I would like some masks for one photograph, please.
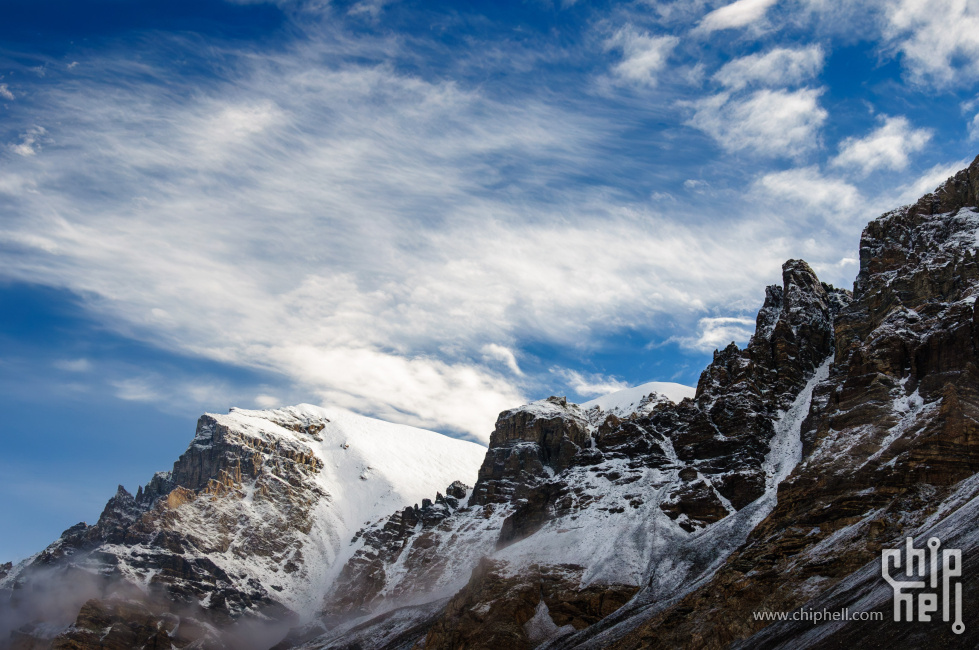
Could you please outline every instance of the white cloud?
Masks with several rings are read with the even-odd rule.
[[[14,100],[15,98],[14,94],[10,91],[7,84],[0,84],[0,98],[10,100]]]
[[[264,131],[274,124],[279,117],[279,112],[273,102],[266,101],[256,104],[230,105],[220,106],[215,115],[206,117],[203,124],[198,128],[207,134],[206,142],[209,147],[218,144],[240,142]]]
[[[822,69],[824,62],[824,54],[820,47],[815,45],[800,49],[777,48],[765,53],[754,54],[730,61],[719,69],[713,76],[714,80],[729,88],[736,90],[752,85],[781,86],[797,84],[815,77]]]
[[[347,13],[351,16],[360,16],[365,17],[373,21],[377,20],[387,6],[396,0],[360,0],[351,6]]]
[[[716,349],[722,349],[732,342],[743,344],[747,342],[754,332],[755,320],[750,318],[742,317],[707,317],[699,320],[697,327],[697,335],[690,337],[676,337],[672,339],[683,347],[689,349],[702,352],[709,352]]]
[[[265,394],[260,394],[254,397],[255,405],[263,409],[269,409],[282,406],[282,401],[278,398],[274,396]]]
[[[903,170],[908,166],[910,154],[923,150],[932,137],[932,132],[927,129],[914,129],[904,116],[883,117],[881,126],[863,138],[849,137],[841,143],[840,152],[832,161],[832,166],[858,168],[864,175],[880,169]]]
[[[772,156],[796,156],[816,147],[818,143],[818,130],[829,115],[818,103],[823,90],[806,88],[794,91],[761,89],[745,97],[722,93],[700,100],[692,104],[695,111],[688,124],[703,131],[714,138],[727,151],[749,150],[760,154]]]
[[[898,0],[884,4],[883,35],[893,49],[903,55],[903,62],[915,82],[942,85],[974,82],[979,76],[979,8],[973,0]]]
[[[167,375],[156,372],[145,372],[139,369],[109,362],[106,366],[106,372],[112,374],[106,383],[111,388],[118,399],[149,404],[162,411],[172,413],[192,412],[198,414],[208,409],[222,410],[233,405],[248,407],[252,401],[258,406],[261,396],[254,398],[249,394],[243,393],[222,379]],[[281,401],[275,405],[282,406]]]
[[[583,397],[593,397],[607,394],[629,388],[629,384],[620,380],[597,373],[582,373],[577,371],[559,368],[553,368],[551,372],[561,377],[576,395]]]
[[[778,0],[737,0],[737,1],[713,11],[706,15],[699,25],[699,29],[709,32],[726,29],[744,27],[757,22],[763,18],[769,8],[775,4]]]
[[[148,380],[140,378],[128,378],[111,382],[116,390],[116,397],[128,401],[153,402],[160,402],[164,401],[164,394]]]
[[[841,217],[851,218],[858,215],[863,202],[857,188],[843,180],[825,177],[818,168],[814,167],[799,168],[765,174],[754,183],[753,191],[781,203],[787,203],[827,217],[832,221]]]
[[[976,114],[973,118],[969,124],[968,129],[968,136],[971,141],[975,141],[979,140],[979,114]]]
[[[672,36],[652,36],[645,32],[640,32],[631,26],[618,30],[606,43],[607,49],[616,49],[622,51],[622,60],[611,69],[615,75],[624,80],[650,86],[656,85],[659,73],[666,68],[668,58],[679,42],[679,38]]]
[[[42,157],[10,157],[4,173],[22,179],[6,188],[7,215],[0,238],[9,243],[0,259],[0,277],[70,289],[119,332],[174,351],[280,375],[283,384],[260,389],[265,395],[295,396],[419,426],[455,430],[485,441],[499,412],[525,400],[539,378],[518,375],[519,341],[585,348],[614,331],[687,320],[738,301],[751,301],[787,258],[799,255],[790,239],[777,237],[783,218],[726,205],[724,220],[683,219],[684,206],[671,206],[667,217],[579,179],[599,166],[615,120],[567,112],[567,101],[499,100],[452,83],[419,79],[383,66],[324,67],[317,44],[276,57],[246,57],[229,86],[218,84],[203,92],[118,79],[151,79],[140,61],[136,75],[121,61],[94,61],[38,89],[36,119],[52,129]],[[123,399],[191,404],[236,399],[255,404],[257,388],[244,392],[137,375],[114,386]],[[762,138],[783,138],[779,152],[804,148],[791,126],[803,119],[774,121],[788,133],[767,132],[753,111],[774,110],[801,97],[792,93],[748,96],[749,109],[724,108],[725,115],[749,122],[717,131],[735,145],[765,148]],[[830,241],[808,259],[840,256]],[[810,114],[818,92],[808,91]]]
[[[21,135],[21,143],[10,145],[10,149],[18,155],[26,157],[34,156],[40,149],[40,139],[47,131],[42,127],[36,126],[29,129]]]
[[[481,350],[484,359],[489,361],[493,360],[501,362],[516,375],[520,376],[524,375],[519,366],[513,351],[507,347],[496,344],[488,344],[483,346]]]

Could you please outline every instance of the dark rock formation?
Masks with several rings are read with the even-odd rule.
[[[671,648],[695,638],[698,648],[723,648],[742,639],[745,647],[840,647],[860,644],[872,637],[877,647],[934,647],[940,638],[944,647],[974,647],[978,637],[973,623],[962,638],[950,633],[948,626],[918,626],[893,623],[889,592],[876,606],[889,614],[883,623],[852,622],[815,643],[811,625],[780,625],[771,633],[758,634],[767,624],[753,619],[753,611],[790,611],[823,603],[852,607],[861,590],[833,591],[842,580],[864,569],[867,586],[880,581],[880,549],[899,547],[906,536],[938,529],[977,493],[952,496],[958,486],[979,471],[979,316],[976,309],[979,275],[975,249],[979,220],[979,160],[914,205],[886,214],[866,227],[861,240],[861,265],[852,302],[837,316],[834,364],[829,378],[817,386],[803,432],[804,460],[779,489],[777,507],[752,533],[748,541],[705,586],[650,619],[612,647],[623,648]],[[966,578],[966,593],[977,593],[979,582]],[[928,520],[936,511],[945,513],[937,522]]]
[[[501,564],[484,558],[474,570],[467,586],[451,599],[440,618],[429,630],[423,642],[415,646],[425,648],[465,648],[475,650],[493,650],[504,648],[518,650],[535,648],[544,638],[534,638],[532,623],[536,615],[545,616],[552,635],[558,636],[588,627],[617,610],[635,594],[638,588],[626,586],[599,586],[579,590],[581,568],[573,565],[541,566],[534,565],[517,577],[501,569]]]
[[[566,397],[550,397],[531,409],[519,408],[501,413],[489,443],[489,450],[479,473],[479,478],[474,489],[473,504],[480,505],[505,502],[522,498],[525,491],[543,479],[569,467],[573,458],[589,440],[587,421],[578,409],[569,409]]]

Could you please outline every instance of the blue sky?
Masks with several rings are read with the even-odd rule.
[[[581,400],[653,379],[694,384],[715,347],[747,339],[766,284],[778,283],[783,260],[804,257],[826,282],[851,286],[860,231],[869,219],[928,191],[979,153],[979,2],[768,0],[656,2],[527,2],[6,0],[0,7],[0,401],[4,413],[0,462],[0,561],[24,557],[79,520],[93,521],[119,482],[134,490],[184,450],[200,412],[305,402],[324,404],[485,441],[499,410],[555,393]]]

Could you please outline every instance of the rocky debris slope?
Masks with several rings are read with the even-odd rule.
[[[176,616],[185,639],[191,629],[261,629],[247,621],[266,621],[272,645],[288,628],[313,612],[348,557],[348,542],[355,530],[462,478],[475,476],[485,448],[435,433],[304,405],[271,411],[232,410],[228,415],[203,415],[198,422],[196,436],[170,472],[159,473],[134,496],[120,486],[95,525],[77,524],[42,552],[0,578],[0,595],[27,620],[44,619],[50,613],[32,611],[35,604],[45,605],[58,593],[70,593],[75,604],[64,604],[71,623],[85,599],[91,598],[64,639],[73,639],[76,648],[89,647],[91,620],[156,617],[160,626],[169,627]],[[124,639],[148,628],[140,622],[135,628],[109,626]],[[50,624],[32,636],[50,636]],[[249,634],[258,642],[258,631]]]
[[[501,413],[471,494],[459,491],[451,503],[441,494],[418,510],[408,509],[358,534],[356,551],[324,603],[323,621],[326,628],[345,620],[359,620],[362,631],[370,617],[403,606],[452,597],[424,636],[424,648],[528,648],[594,625],[631,601],[640,602],[673,597],[712,572],[774,505],[774,489],[802,454],[797,436],[815,377],[825,374],[824,361],[833,354],[833,318],[850,300],[849,293],[820,283],[806,263],[793,259],[784,265],[782,286],[769,287],[752,342],[742,351],[733,345],[718,353],[703,374],[694,396],[676,403],[655,395],[623,395],[583,409],[557,396]],[[334,632],[308,643],[309,648],[344,647]]]
[[[974,601],[979,585],[974,568],[979,549],[974,531],[979,459],[979,266],[977,251],[979,223],[979,158],[968,168],[913,205],[886,214],[868,225],[861,238],[859,270],[852,303],[836,318],[834,360],[828,377],[817,385],[802,435],[804,459],[778,490],[778,505],[710,582],[681,601],[657,613],[631,632],[612,630],[579,647],[606,647],[608,640],[622,635],[614,648],[673,648],[695,639],[697,647],[843,647],[874,639],[878,646],[976,647],[979,631],[973,617],[960,637],[952,633],[949,623],[916,624],[894,623],[890,588],[881,580],[881,548],[900,548],[908,535],[916,537],[918,545],[937,534],[945,547],[962,548],[967,564],[964,593]],[[788,611],[829,606],[885,613],[885,621],[823,625],[778,624],[765,631],[766,622],[754,620],[754,611]]]

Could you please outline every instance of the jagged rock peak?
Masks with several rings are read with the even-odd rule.
[[[590,430],[587,418],[577,405],[568,403],[565,397],[552,397],[502,412],[498,418],[490,440],[489,448],[479,472],[472,499],[473,503],[478,505],[506,501],[529,486],[568,467],[578,451],[589,444]]]
[[[933,192],[923,196],[914,204],[905,208],[910,215],[933,215],[953,212],[965,207],[974,207],[979,206],[979,155],[967,168],[960,171],[946,181]]]
[[[969,168],[956,174],[934,192],[921,198],[917,203],[888,212],[868,224],[862,235],[860,245],[860,269],[854,287],[854,304],[837,322],[836,361],[841,362],[887,320],[893,321],[891,329],[900,328],[902,322],[914,321],[931,311],[935,303],[972,301],[979,290],[979,264],[976,255],[979,212],[976,207],[979,188],[979,157]]]
[[[756,330],[745,349],[741,349],[733,342],[723,350],[715,351],[712,363],[704,370],[698,383],[696,398],[704,407],[732,391],[743,392],[747,390],[760,397],[773,392],[779,400],[773,406],[785,408],[833,348],[835,318],[851,301],[851,293],[819,281],[811,267],[803,260],[789,259],[782,267],[783,286],[767,286],[765,301],[756,319]]]

